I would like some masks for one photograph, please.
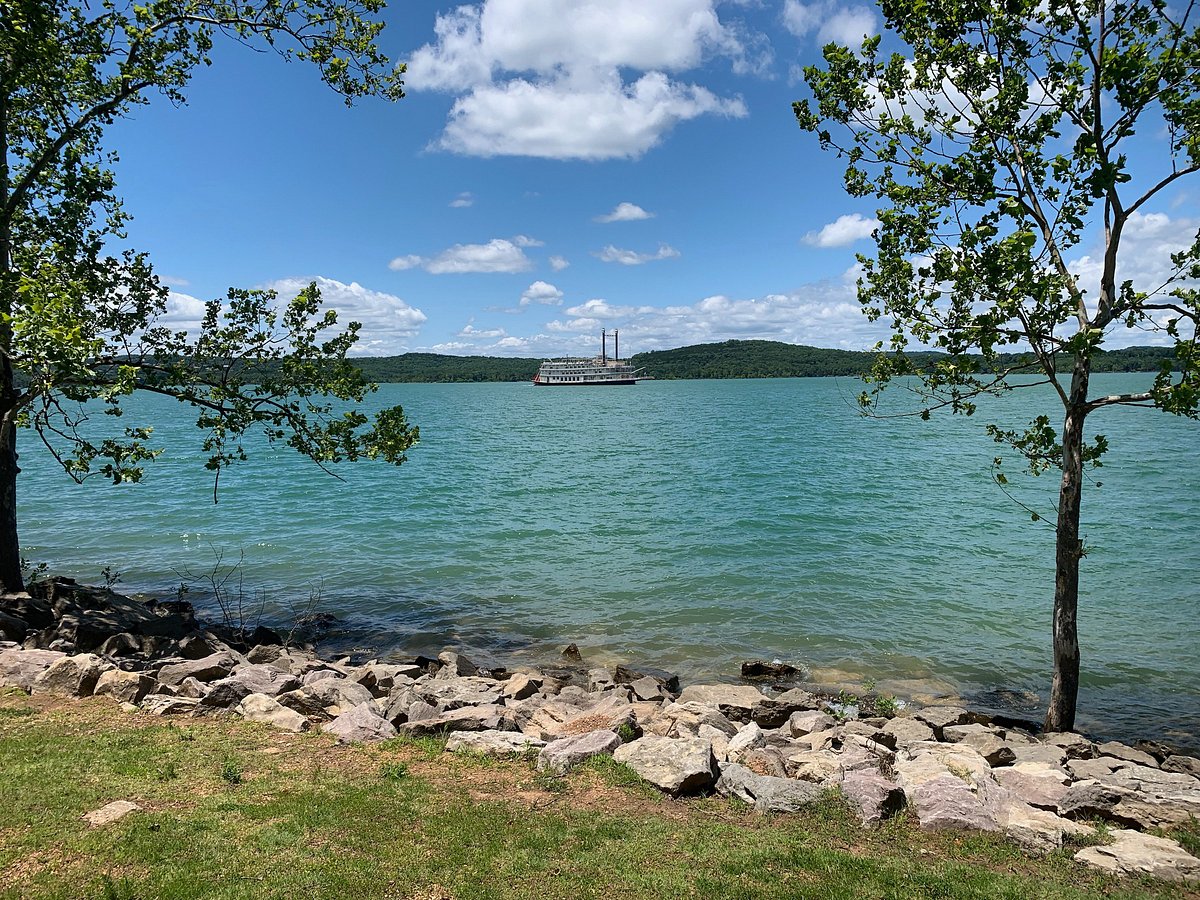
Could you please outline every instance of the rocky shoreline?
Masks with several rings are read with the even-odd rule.
[[[561,775],[591,756],[608,754],[672,797],[711,792],[740,799],[764,813],[791,813],[837,789],[866,826],[909,808],[922,828],[1000,831],[1033,853],[1082,844],[1074,859],[1110,872],[1200,882],[1200,862],[1176,841],[1149,832],[1186,826],[1200,816],[1200,760],[1156,743],[1096,743],[1077,733],[1045,734],[954,705],[906,707],[890,703],[855,703],[798,687],[765,690],[757,684],[681,684],[666,672],[588,667],[577,651],[544,666],[483,670],[456,652],[389,662],[323,659],[310,645],[291,645],[268,628],[245,631],[199,623],[187,602],[140,602],[109,591],[57,578],[0,598],[0,686],[76,697],[107,696],[142,714],[193,717],[234,715],[296,733],[319,727],[344,742],[445,735],[447,751],[536,755],[538,769]],[[774,684],[792,674],[766,663],[751,663],[745,678]]]

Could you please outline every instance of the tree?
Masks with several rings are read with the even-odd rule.
[[[878,414],[880,393],[896,376],[914,375],[924,419],[937,409],[971,415],[980,396],[1047,384],[1062,403],[1061,429],[1039,414],[1024,431],[988,427],[992,438],[1021,452],[1031,472],[1061,471],[1057,508],[1053,638],[1054,671],[1045,729],[1071,730],[1076,714],[1080,656],[1076,622],[1081,558],[1080,513],[1085,468],[1100,465],[1108,443],[1101,433],[1085,441],[1084,426],[1092,414],[1113,406],[1150,407],[1195,418],[1200,390],[1200,365],[1196,343],[1200,296],[1200,234],[1173,259],[1173,268],[1153,285],[1120,280],[1119,258],[1132,223],[1181,178],[1200,170],[1200,44],[1195,3],[1087,0],[881,0],[892,52],[883,52],[883,36],[867,39],[859,50],[826,45],[823,65],[805,68],[814,101],[794,104],[799,125],[846,160],[844,182],[849,195],[881,200],[874,258],[861,257],[860,301],[869,318],[890,320],[893,336],[869,376],[861,401],[865,411]],[[1175,351],[1147,391],[1096,397],[1089,390],[1092,357],[1118,329],[1145,329],[1168,337]],[[1070,250],[1094,236],[1104,245],[1096,274],[1086,278],[1068,264]],[[944,351],[935,362],[916,364],[903,352],[911,342]],[[1003,348],[1024,350],[1024,364],[1004,365],[998,356]],[[995,478],[1007,483],[997,457]]]
[[[74,480],[100,475],[118,483],[141,479],[144,463],[156,456],[147,426],[125,427],[122,435],[101,439],[90,414],[122,415],[122,401],[138,390],[171,396],[196,407],[215,484],[224,468],[245,456],[241,438],[252,428],[285,443],[322,466],[367,455],[400,464],[418,435],[399,407],[383,411],[371,422],[352,406],[373,389],[345,358],[360,326],[339,327],[332,311],[322,312],[315,285],[284,304],[270,291],[236,290],[208,304],[200,334],[175,333],[158,323],[169,298],[145,255],[121,247],[126,221],[110,166],[116,157],[102,145],[106,126],[155,94],[181,105],[192,73],[209,63],[214,39],[230,38],[315,65],[324,81],[350,103],[360,97],[401,98],[403,66],[392,68],[376,46],[383,0],[153,0],[137,5],[116,0],[0,0],[0,591],[22,589],[17,520],[17,428],[32,430]]]

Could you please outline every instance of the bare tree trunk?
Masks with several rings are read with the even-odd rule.
[[[12,412],[0,419],[0,593],[20,592],[24,587],[21,566],[21,557],[17,526],[17,476],[20,472],[16,449],[16,426],[11,422]],[[0,388],[6,395],[12,391],[12,369],[5,361],[3,377],[7,383]]]
[[[1053,619],[1053,643],[1054,673],[1044,727],[1047,732],[1070,731],[1074,729],[1079,685],[1080,655],[1077,626],[1079,575],[1082,546],[1079,536],[1083,469],[1083,428],[1086,415],[1090,362],[1086,356],[1077,354],[1062,435],[1063,462],[1057,525],[1055,591]]]

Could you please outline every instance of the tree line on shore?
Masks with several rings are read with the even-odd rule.
[[[656,379],[687,379],[842,376],[856,377],[871,369],[877,355],[872,352],[822,348],[764,340],[732,340],[636,354],[630,361]],[[409,353],[391,357],[359,358],[352,360],[369,381],[387,383],[442,382],[512,382],[532,380],[542,359],[447,355],[428,353]],[[1173,362],[1172,349],[1160,347],[1134,347],[1096,352],[1093,372],[1158,372],[1165,362]],[[998,363],[1005,368],[1024,362],[1022,353],[1001,354]],[[945,354],[929,353],[908,354],[914,362],[937,359]],[[1069,371],[1070,358],[1063,358],[1063,369]]]

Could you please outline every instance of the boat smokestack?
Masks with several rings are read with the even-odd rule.
[[[618,338],[619,332],[618,330],[614,329],[614,359],[619,362],[620,359]]]
[[[602,329],[602,363],[606,363],[607,359],[606,354],[606,330]]]

